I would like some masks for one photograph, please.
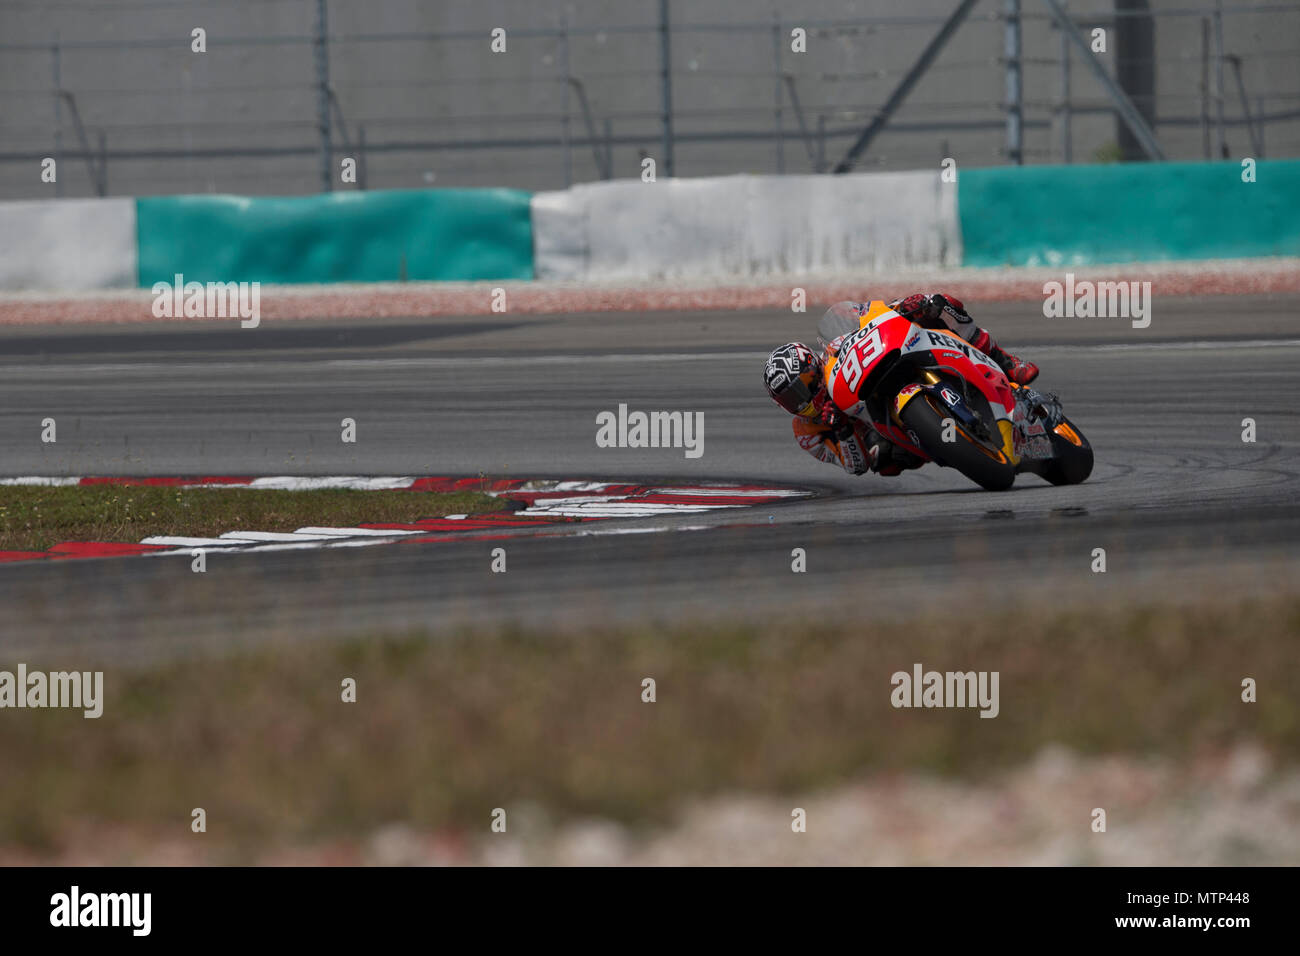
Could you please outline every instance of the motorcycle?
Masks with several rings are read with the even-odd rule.
[[[832,401],[843,414],[869,426],[911,454],[944,467],[952,467],[987,490],[1008,490],[1022,471],[1035,474],[1055,485],[1079,484],[1088,478],[1093,466],[1093,451],[1083,434],[1065,415],[1058,397],[1010,382],[997,363],[949,331],[921,327],[879,302],[871,302],[854,327],[852,317],[828,312],[818,325],[818,343],[827,357],[824,366],[825,384]]]

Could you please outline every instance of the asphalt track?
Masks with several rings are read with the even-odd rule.
[[[1085,485],[1057,489],[1027,475],[1008,493],[983,493],[954,472],[931,467],[897,479],[853,478],[807,457],[791,440],[788,421],[764,396],[758,368],[768,348],[792,338],[809,338],[818,315],[695,313],[286,322],[243,331],[236,322],[0,329],[0,441],[3,475],[366,474],[766,481],[813,488],[818,498],[766,508],[600,523],[574,536],[507,541],[508,572],[490,573],[490,541],[208,557],[207,573],[193,574],[185,557],[23,563],[0,568],[0,659],[97,653],[119,659],[282,639],[317,638],[420,627],[436,634],[469,625],[598,626],[835,613],[851,622],[866,601],[880,612],[918,614],[1046,591],[1093,603],[1178,589],[1228,600],[1265,590],[1294,590],[1300,546],[1300,312],[1291,298],[1156,300],[1151,327],[1136,330],[1124,319],[1045,319],[1034,303],[971,306],[1002,342],[1043,365],[1042,387],[1057,391],[1096,449],[1098,465]],[[680,449],[601,449],[594,444],[598,411],[628,408],[704,412],[704,455],[688,460]],[[356,419],[358,443],[340,442],[340,419]],[[58,443],[40,443],[41,420],[57,420]],[[1107,574],[1091,573],[1093,548],[1107,549]],[[791,573],[791,550],[807,551],[808,573]],[[1245,417],[1256,419],[1258,441],[1241,441]]]

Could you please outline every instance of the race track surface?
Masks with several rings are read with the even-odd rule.
[[[1289,297],[1157,301],[1149,329],[1117,319],[1044,319],[1035,304],[971,306],[978,319],[1006,346],[1040,362],[1040,387],[1057,391],[1096,449],[1097,467],[1086,485],[1058,489],[1025,475],[1009,493],[984,493],[953,472],[932,467],[897,479],[850,477],[803,454],[791,440],[788,419],[765,399],[758,370],[768,349],[792,338],[811,338],[817,315],[690,313],[303,322],[242,331],[236,323],[0,330],[0,438],[4,475],[347,474],[765,481],[812,488],[819,497],[762,509],[601,523],[598,534],[508,541],[508,573],[491,574],[488,551],[502,542],[414,544],[356,550],[213,556],[205,574],[192,574],[186,558],[44,562],[0,568],[0,649],[11,655],[89,649],[119,658],[269,639],[344,636],[365,629],[484,627],[504,622],[583,625],[804,614],[869,594],[873,606],[905,615],[1047,587],[1093,603],[1181,586],[1203,592],[1208,581],[1226,600],[1261,589],[1292,588],[1300,549],[1300,311]],[[704,412],[704,454],[691,460],[679,449],[606,449],[595,446],[596,415],[624,403],[631,409]],[[807,551],[808,574],[791,573],[791,549]],[[358,443],[340,442],[342,418],[356,419]],[[57,420],[57,444],[39,441],[44,418]],[[1088,570],[1097,547],[1107,549],[1107,574]],[[1257,442],[1242,442],[1242,418],[1256,420]]]

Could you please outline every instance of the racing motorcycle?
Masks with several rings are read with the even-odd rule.
[[[987,490],[1007,490],[1020,472],[1031,472],[1058,486],[1086,481],[1093,467],[1093,452],[1085,436],[1066,418],[1058,397],[1010,382],[998,364],[956,335],[945,330],[923,328],[879,302],[872,302],[854,327],[852,318],[828,312],[818,325],[818,343],[827,356],[824,366],[825,384],[833,403],[846,415],[869,426],[916,457],[955,469]]]

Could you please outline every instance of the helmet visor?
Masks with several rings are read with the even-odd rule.
[[[795,379],[777,394],[772,395],[774,399],[786,410],[792,414],[807,417],[814,412],[813,394],[809,386],[799,379]]]

